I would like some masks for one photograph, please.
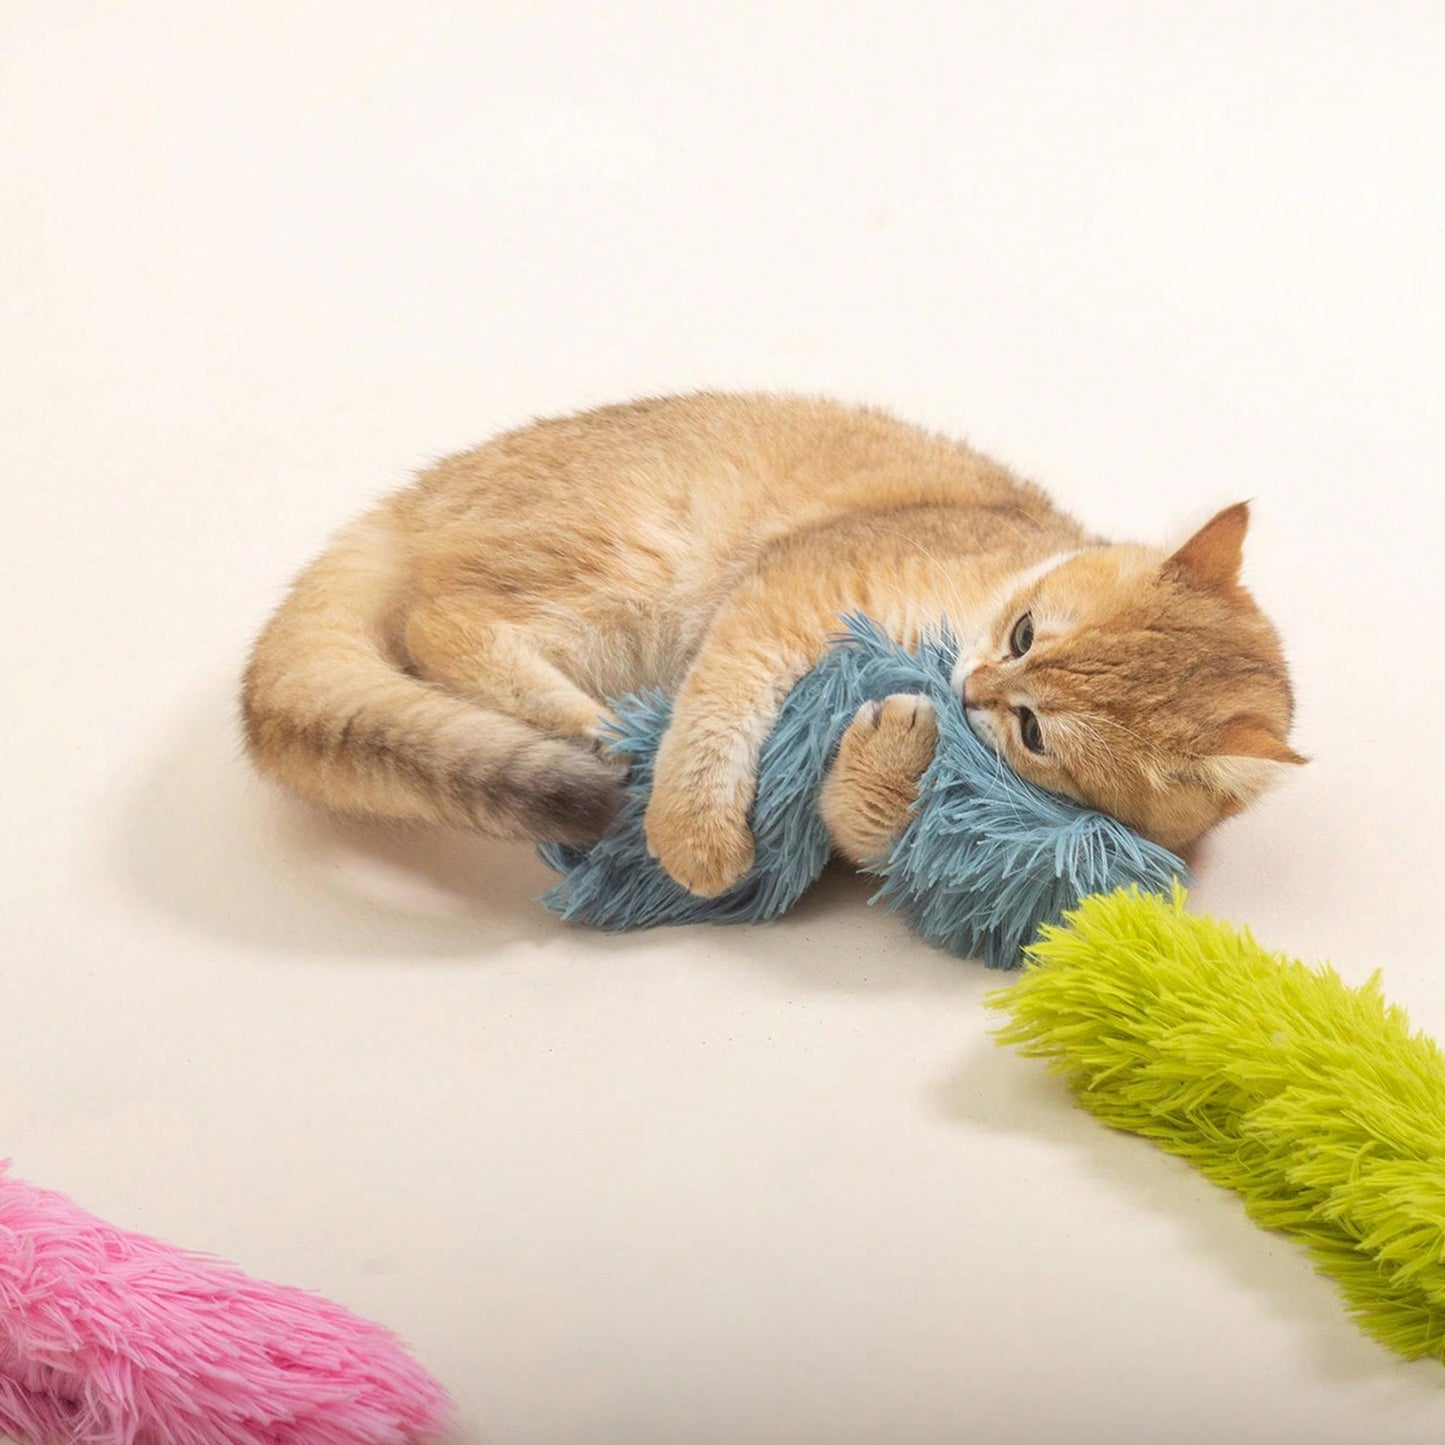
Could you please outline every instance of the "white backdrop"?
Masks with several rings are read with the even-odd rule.
[[[1166,541],[1240,496],[1257,501],[1247,575],[1289,641],[1310,768],[1208,847],[1196,899],[1285,950],[1384,981],[1421,1027],[1445,1037],[1445,967],[1432,944],[1442,797],[1439,466],[1445,453],[1445,12],[1430,4],[555,3],[8,3],[0,80],[0,456],[4,1010],[11,1037],[0,1095],[0,1145],[21,1172],[112,1218],[328,1293],[400,1330],[459,1398],[463,1436],[517,1445],[953,1445],[958,1442],[1438,1440],[1445,1421],[1439,1364],[1403,1365],[1358,1333],[1302,1255],[1180,1164],[1095,1125],[1038,1069],[991,1046],[979,998],[998,979],[927,950],[841,878],[776,927],[604,939],[561,928],[531,902],[547,878],[526,850],[328,823],[270,794],[238,760],[232,694],[244,648],[289,577],[333,527],[430,458],[535,413],[695,385],[794,387],[874,400],[974,440],[1035,475],[1095,527]]]

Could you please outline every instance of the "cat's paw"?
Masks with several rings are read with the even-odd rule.
[[[937,721],[929,698],[912,694],[898,694],[862,705],[840,741],[838,753],[827,777],[820,801],[823,819],[836,846],[851,860],[860,863],[880,857],[905,823],[917,798],[919,780],[933,758],[938,738]]]
[[[625,772],[631,766],[633,759],[630,754],[621,751],[617,733],[600,726],[595,730],[584,736],[572,739],[574,743],[586,752],[618,767]]]
[[[901,693],[862,704],[840,742],[839,759],[893,773],[910,773],[915,782],[931,760],[936,747],[938,731],[932,702],[924,695]]]
[[[754,840],[745,818],[734,818],[725,811],[711,810],[689,798],[673,800],[655,793],[646,813],[644,827],[649,853],[676,882],[698,897],[710,898],[729,890],[749,872],[754,860]]]

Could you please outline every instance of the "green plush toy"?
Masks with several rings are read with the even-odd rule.
[[[1377,978],[1351,989],[1330,968],[1312,968],[1262,949],[1248,933],[1185,912],[1185,895],[1177,889],[1171,899],[1127,890],[1090,897],[1032,945],[1019,981],[988,1000],[1010,1018],[997,1037],[1064,1074],[1081,1105],[1111,1126],[1144,1136],[1241,1196],[1253,1220],[1302,1241],[1320,1269],[1335,1279],[1359,1325],[1402,1356],[1445,1358],[1445,1056],[1432,1040],[1410,1030],[1404,1013],[1383,1001]]]

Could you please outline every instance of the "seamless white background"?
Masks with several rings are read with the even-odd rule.
[[[1443,692],[1440,467],[1445,451],[1445,18],[1431,3],[557,3],[11,3],[0,5],[0,511],[3,1005],[9,1036],[0,1090],[0,1146],[20,1172],[118,1220],[328,1293],[400,1330],[459,1399],[462,1437],[516,1445],[930,1445],[1056,1442],[1437,1441],[1445,1422],[1440,1365],[1403,1365],[1358,1333],[1302,1256],[1177,1162],[1095,1125],[1040,1070],[993,1047],[979,1000],[998,978],[927,950],[842,877],[777,926],[603,939],[560,927],[532,902],[547,876],[525,849],[331,823],[274,796],[239,761],[232,698],[243,650],[287,580],[339,523],[427,460],[534,414],[695,385],[806,388],[874,401],[971,438],[1039,478],[1094,527],[1167,541],[1240,496],[1257,502],[1247,575],[1289,640],[1310,767],[1206,849],[1196,899],[1277,947],[1384,983],[1422,1028],[1445,1037],[1445,963],[1436,944]]]

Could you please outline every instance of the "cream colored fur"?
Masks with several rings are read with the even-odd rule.
[[[746,871],[753,849],[747,821],[759,748],[789,687],[818,660],[843,611],[867,611],[904,642],[945,613],[967,641],[970,720],[1027,776],[1107,808],[1176,847],[1258,793],[1264,769],[1289,760],[1290,695],[1276,636],[1236,580],[1246,515],[1233,508],[1173,554],[1092,539],[1038,489],[962,443],[913,428],[883,413],[799,397],[701,395],[643,401],[535,424],[443,462],[347,529],[300,578],[257,642],[242,691],[247,740],[258,766],[298,791],[336,808],[480,829],[505,836],[590,841],[607,829],[618,799],[619,771],[594,750],[603,698],[652,685],[678,694],[646,822],[649,843],[671,875],[701,895],[722,891]],[[877,851],[904,818],[932,742],[928,712],[902,700],[859,714],[825,789],[824,812],[839,848],[855,859]],[[1010,656],[1008,634],[1025,609],[1038,613],[1038,639],[1028,657]],[[1018,741],[1020,709],[1033,709],[1050,745],[1037,756]]]

